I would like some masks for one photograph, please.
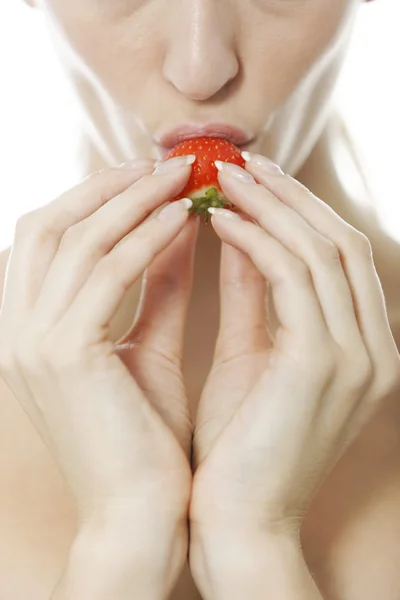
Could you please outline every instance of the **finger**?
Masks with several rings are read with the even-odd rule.
[[[267,282],[248,256],[243,251],[223,242],[221,254],[220,285],[220,326],[215,349],[214,363],[227,361],[237,356],[253,353],[264,350],[272,346],[272,342],[268,330],[268,325],[266,305],[267,301]]]
[[[363,344],[354,309],[351,292],[341,262],[340,254],[334,243],[311,226],[293,209],[285,205],[270,191],[262,185],[254,185],[254,180],[240,179],[233,175],[242,171],[238,166],[232,174],[227,170],[220,173],[224,191],[232,203],[248,213],[264,229],[278,240],[291,252],[307,265],[311,273],[315,289],[330,333],[339,346],[343,348],[356,348]],[[225,163],[222,168],[227,169]]]
[[[47,328],[57,321],[64,313],[89,276],[96,264],[157,208],[176,195],[184,186],[190,173],[190,167],[186,165],[161,176],[145,176],[120,195],[115,197],[86,219],[67,230],[60,243],[58,251],[48,271],[35,308],[35,318]]]
[[[72,303],[57,326],[61,328],[65,336],[72,331],[74,335],[78,335],[85,347],[95,346],[108,339],[108,328],[110,322],[118,310],[127,292],[144,271],[153,261],[158,254],[163,251],[182,230],[189,216],[188,204],[192,202],[185,199],[169,205],[169,219],[164,219],[165,212],[141,225],[127,236],[122,243],[117,246],[97,263],[81,290],[76,295]]]
[[[388,318],[384,294],[374,263],[371,245],[367,237],[345,221],[329,206],[298,181],[288,175],[278,174],[270,174],[262,167],[248,162],[246,168],[252,175],[286,205],[298,212],[309,224],[334,243],[338,248],[342,257],[343,266],[351,291],[359,328],[370,356],[375,365],[380,365],[379,370],[385,378],[387,373],[396,369],[398,358],[397,349]]]
[[[185,323],[191,294],[193,279],[193,267],[196,243],[199,230],[199,219],[192,216],[178,235],[155,259],[143,275],[141,296],[135,322],[129,332],[118,342],[118,346],[127,344],[129,352],[129,344],[135,345],[138,340],[142,346],[155,348],[179,364],[182,360]]]
[[[310,272],[304,262],[299,259],[290,252],[276,239],[257,225],[243,220],[237,215],[224,209],[217,209],[212,218],[212,223],[221,240],[248,254],[254,264],[271,285],[276,314],[283,329],[302,343],[316,341],[318,346],[322,340],[326,342],[327,332],[326,325],[320,304],[316,295]],[[281,337],[277,336],[278,345]]]
[[[57,252],[61,238],[66,230],[88,217],[113,198],[120,194],[144,175],[152,171],[150,167],[137,169],[111,169],[95,173],[76,186],[45,206],[24,215],[18,220],[9,261],[7,282],[4,292],[3,305],[8,314],[17,314],[19,320],[33,307],[49,268]]]

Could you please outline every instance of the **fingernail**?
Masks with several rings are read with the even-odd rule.
[[[160,220],[168,220],[166,221],[180,220],[185,213],[192,207],[193,203],[189,198],[185,198],[178,201],[173,202],[161,210],[157,217]]]
[[[157,167],[153,173],[153,175],[162,175],[170,172],[181,167],[193,164],[197,158],[193,155],[186,155],[188,156],[175,157],[164,162],[163,162]]]
[[[256,182],[252,176],[246,171],[237,165],[230,163],[228,163],[217,160],[215,161],[215,165],[220,172],[226,172],[234,177],[239,180],[243,182],[256,184]]]
[[[208,212],[213,215],[221,216],[231,220],[242,220],[242,218],[237,214],[229,210],[211,207],[209,209],[208,207]]]
[[[134,159],[124,162],[118,166],[118,168],[123,169],[129,170],[132,169],[137,169],[154,168],[154,165],[155,161],[150,159],[142,159],[138,158],[140,159]]]
[[[283,174],[282,169],[276,164],[272,161],[266,157],[262,155],[254,153],[251,153],[247,151],[243,151],[241,154],[245,161],[260,167],[268,173],[275,174]]]

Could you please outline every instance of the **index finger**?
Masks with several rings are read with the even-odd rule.
[[[115,196],[121,193],[151,171],[153,166],[134,169],[113,168],[94,173],[81,182],[46,205],[21,216],[17,223],[7,269],[7,277],[3,297],[2,313],[7,313],[8,309],[19,312],[20,316],[31,306],[38,294],[50,265],[58,249],[60,241],[65,231],[75,224],[91,215]]]

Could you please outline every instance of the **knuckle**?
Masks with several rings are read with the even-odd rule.
[[[372,260],[372,247],[370,241],[366,235],[359,231],[353,228],[349,228],[347,238],[347,247],[349,252],[356,255],[368,260]]]
[[[134,231],[133,235],[127,238],[127,242],[130,246],[129,250],[133,255],[134,259],[140,259],[140,262],[147,265],[154,259],[162,242],[165,238],[163,234],[159,229],[158,224],[152,221],[147,224],[140,227]]]
[[[74,254],[81,263],[85,261],[93,262],[98,260],[110,250],[110,244],[106,235],[100,235],[94,230],[93,232],[84,222],[80,222],[66,230],[61,240],[59,247],[59,251],[68,253],[74,250]]]
[[[318,350],[318,354],[315,358],[311,367],[316,369],[316,375],[324,381],[331,380],[335,375],[337,371],[337,360],[334,351],[330,348],[329,344],[325,344],[323,352],[320,347]]]
[[[45,207],[24,214],[17,220],[15,231],[15,237],[16,241],[25,239],[34,238],[36,243],[40,244],[42,240],[46,240],[50,237],[57,235],[57,229],[54,220],[54,216],[52,216],[50,211]]]
[[[77,242],[85,238],[86,232],[87,227],[80,222],[65,230],[61,239],[59,248],[63,250],[64,248],[68,248],[76,246]]]
[[[107,203],[111,196],[116,195],[115,187],[118,182],[118,179],[113,169],[101,169],[90,174],[83,182],[81,191],[97,198],[99,206],[102,206]]]
[[[285,250],[285,251],[279,253],[279,268],[275,270],[274,274],[275,284],[281,286],[287,286],[289,283],[295,285],[309,286],[312,282],[312,277],[310,269],[306,262]],[[250,258],[256,263],[262,264],[265,260],[265,250],[263,244],[255,244],[249,253]]]
[[[348,361],[347,370],[347,385],[350,392],[358,393],[364,391],[371,382],[372,381],[373,371],[372,364],[369,355],[364,351],[354,353],[358,358],[354,361]]]
[[[325,384],[329,380],[334,377],[337,371],[337,354],[329,339],[325,338],[311,342],[309,339],[306,343],[302,339],[297,348],[295,361],[303,373],[307,375],[308,379],[311,379],[317,383]]]
[[[317,241],[313,246],[313,258],[316,262],[321,263],[325,265],[327,264],[336,266],[341,265],[341,259],[339,250],[337,246],[329,239],[325,238],[325,239]]]
[[[17,219],[15,228],[15,232],[16,238],[21,237],[26,237],[27,233],[31,234],[33,230],[34,232],[38,231],[43,225],[43,220],[40,218],[38,210],[33,210],[22,215]]]
[[[113,287],[118,286],[124,291],[128,291],[132,285],[132,281],[130,275],[131,270],[126,268],[126,262],[112,253],[105,256],[95,267],[94,273],[95,279],[105,285],[109,282]],[[135,256],[130,253],[130,260],[135,261]]]
[[[312,279],[311,272],[308,265],[304,261],[293,256],[287,258],[285,271],[286,273],[286,277],[291,278],[295,278],[303,284],[306,283],[311,283]]]
[[[396,360],[392,367],[388,367],[384,370],[382,370],[382,374],[378,379],[377,387],[379,396],[384,397],[388,396],[396,392],[400,391],[400,359],[398,356]]]
[[[161,221],[157,219],[152,218],[135,231],[133,238],[135,241],[135,245],[140,247],[140,251],[143,248],[149,256],[153,257],[170,238],[170,234],[166,232]]]
[[[119,271],[119,266],[118,261],[114,257],[112,252],[102,258],[96,265],[93,271],[93,275],[96,279],[101,281],[105,280],[107,281],[111,276],[115,276]]]

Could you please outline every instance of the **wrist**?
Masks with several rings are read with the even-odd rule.
[[[307,568],[297,533],[266,531],[250,528],[220,528],[216,527],[212,530],[191,529],[190,558],[190,566],[195,581],[205,600],[237,600],[247,597],[257,600],[264,600],[270,597],[276,600],[322,600],[317,588]]]
[[[168,597],[186,560],[188,539],[186,522],[168,522],[161,519],[151,519],[137,515],[119,515],[105,518],[97,514],[80,526],[78,534],[71,547],[66,567],[56,592],[51,600],[72,600],[86,598],[93,600],[105,600],[111,598],[122,600],[138,597],[148,600],[160,600]]]

